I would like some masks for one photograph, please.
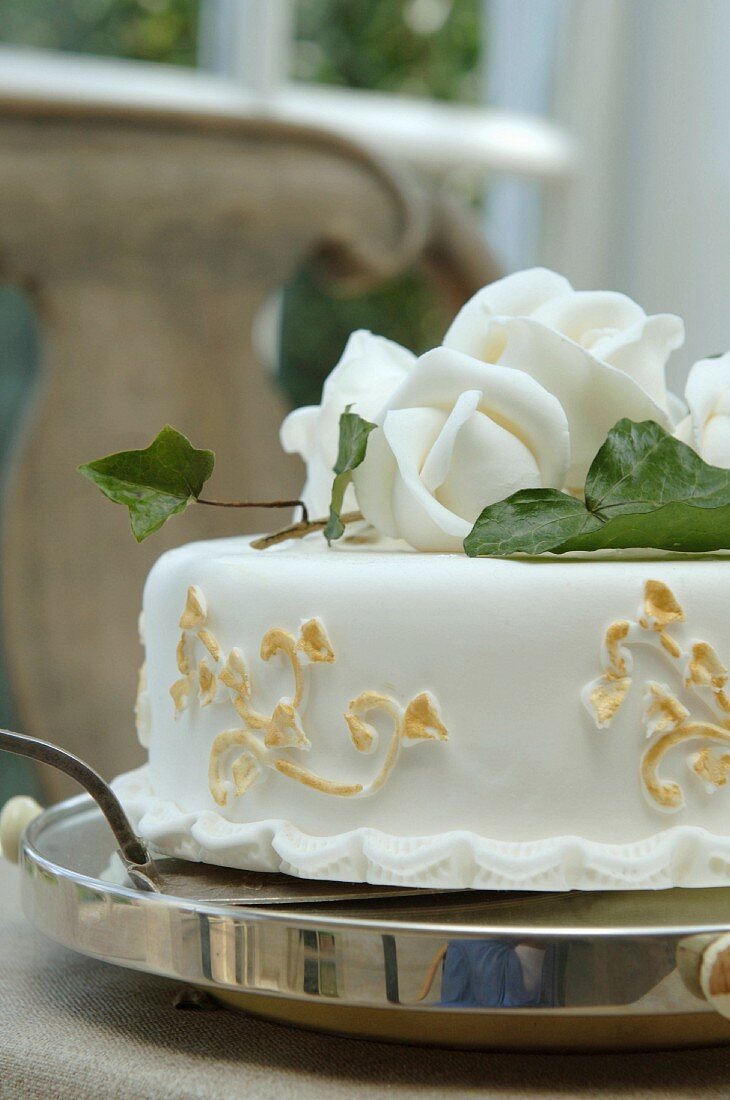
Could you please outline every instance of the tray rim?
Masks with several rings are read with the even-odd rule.
[[[40,833],[58,822],[85,814],[102,815],[89,795],[82,794],[45,808],[27,827],[20,843],[20,862],[38,867],[100,894],[133,900],[138,904],[190,910],[211,915],[224,915],[230,919],[244,923],[268,923],[334,931],[346,929],[382,934],[401,934],[469,939],[497,936],[507,939],[528,935],[549,939],[600,939],[682,938],[695,935],[718,935],[730,931],[730,907],[726,923],[616,926],[605,924],[588,925],[490,924],[486,922],[463,924],[433,921],[326,914],[317,913],[316,906],[296,908],[296,903],[263,906],[218,903],[192,899],[172,894],[149,893],[113,883],[62,866],[42,854],[36,845]],[[546,892],[545,896],[567,899],[587,891]],[[709,889],[726,889],[730,895],[730,887],[710,887]],[[667,891],[648,891],[653,894]]]
[[[21,890],[24,914],[35,929],[64,948],[104,963],[207,990],[225,1005],[293,1026],[388,1041],[495,1050],[625,1050],[730,1044],[730,1025],[692,986],[678,960],[682,939],[712,940],[727,925],[617,926],[592,925],[564,926],[462,924],[340,915],[322,916],[294,906],[225,905],[139,891],[60,866],[65,841],[84,845],[83,820],[89,821],[89,852],[105,861],[115,848],[93,800],[83,795],[46,809],[27,829],[21,844]],[[590,958],[596,958],[595,983],[582,992],[542,1004],[446,1004],[417,992],[446,941],[497,938],[515,948],[528,939],[550,940],[561,952],[588,945]],[[607,984],[603,973],[604,948],[616,943],[631,944],[639,951],[638,961],[620,967]],[[49,858],[36,848],[44,830],[61,825]],[[674,974],[667,1001],[644,999]],[[647,988],[637,995],[632,977],[636,964],[646,971]],[[64,835],[62,824],[74,821],[78,831]],[[668,952],[675,969],[664,969]],[[318,977],[311,984],[313,964]]]

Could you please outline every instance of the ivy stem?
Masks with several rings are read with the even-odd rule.
[[[300,507],[302,511],[301,523],[307,524],[309,520],[308,510],[303,501],[298,499],[292,500],[262,501],[221,501],[201,498],[197,498],[197,503],[201,505],[229,508],[273,508]]]
[[[251,544],[252,549],[263,550],[278,543],[292,539],[299,539],[314,531],[321,530],[328,524],[328,518],[314,520],[300,521],[281,530],[254,540]],[[362,520],[364,516],[359,512],[349,512],[341,515],[340,519],[344,525]]]

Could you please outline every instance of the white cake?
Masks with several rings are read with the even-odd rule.
[[[317,406],[294,411],[283,426],[282,443],[308,464],[304,501],[315,520],[328,514],[335,466],[354,475],[341,506],[363,512],[330,547],[319,531],[260,550],[242,538],[192,544],[163,555],[151,572],[143,598],[146,657],[137,704],[138,736],[149,749],[149,765],[118,780],[116,787],[143,837],[165,853],[227,866],[285,872],[303,877],[423,886],[550,890],[730,885],[730,738],[728,557],[703,552],[730,546],[726,517],[730,501],[730,355],[694,365],[683,402],[665,389],[665,359],[682,342],[682,321],[666,314],[650,317],[621,294],[578,294],[556,274],[537,269],[492,284],[467,303],[438,348],[419,358],[371,333],[354,333]],[[521,538],[551,531],[555,513],[583,525],[586,513],[599,544],[629,549],[563,556],[564,537],[519,556],[466,557],[463,544],[478,519],[481,543],[467,550],[492,555],[524,550]],[[99,464],[108,496],[118,491],[110,472],[143,466]],[[611,510],[621,519],[624,542],[609,538]],[[630,549],[638,546],[704,551],[695,555]],[[123,503],[138,498],[122,480]],[[144,482],[138,500],[151,499]]]
[[[675,706],[726,723],[730,706],[722,690],[728,675],[712,655],[730,653],[730,623],[722,589],[728,562],[717,560],[476,560],[457,555],[426,555],[385,544],[328,548],[321,537],[257,552],[243,538],[197,543],[163,555],[150,574],[144,597],[147,673],[138,706],[141,739],[149,746],[150,764],[117,785],[143,836],[166,853],[235,867],[278,870],[306,877],[493,889],[542,889],[704,886],[730,882],[730,801],[722,785],[730,764],[730,736],[674,735]]]

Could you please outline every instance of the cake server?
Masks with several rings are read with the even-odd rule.
[[[204,902],[237,905],[258,905],[326,903],[464,892],[380,886],[366,884],[301,879],[279,873],[233,870],[185,860],[152,855],[146,845],[136,834],[118,798],[107,782],[92,768],[76,756],[50,742],[0,728],[0,748],[54,767],[78,782],[96,802],[116,839],[119,856],[130,880],[137,889]]]

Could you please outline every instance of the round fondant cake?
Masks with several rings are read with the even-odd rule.
[[[419,357],[369,332],[355,333],[325,385],[320,405],[297,410],[284,423],[281,443],[307,461],[303,520],[270,537],[194,543],[165,554],[153,568],[144,593],[143,630],[146,652],[137,701],[137,725],[150,762],[115,785],[142,836],[164,853],[233,867],[277,871],[305,877],[417,886],[555,890],[730,885],[730,724],[728,584],[730,540],[730,355],[698,362],[690,372],[684,402],[666,391],[666,358],[682,341],[682,321],[670,315],[649,316],[622,294],[579,294],[555,273],[537,270],[509,277],[479,292],[460,312],[440,347]],[[136,537],[143,538],[198,497],[214,459],[168,427],[147,450],[110,456],[83,469],[110,498],[129,505]]]
[[[193,544],[163,555],[150,574],[143,601],[147,662],[137,706],[140,737],[149,748],[150,764],[117,784],[144,837],[166,853],[236,867],[283,871],[305,877],[492,889],[540,889],[704,886],[730,879],[729,803],[721,787],[730,768],[730,734],[692,720],[677,734],[677,720],[708,707],[722,723],[730,712],[722,653],[730,653],[730,626],[719,583],[726,561],[475,560],[461,555],[426,555],[384,544],[328,546],[314,535],[304,542],[257,553],[243,538]]]

